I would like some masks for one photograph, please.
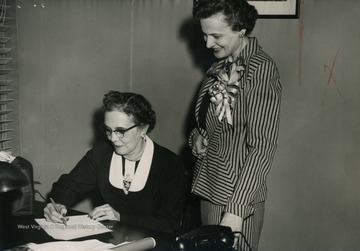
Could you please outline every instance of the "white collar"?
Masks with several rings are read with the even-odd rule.
[[[154,144],[152,140],[146,135],[146,143],[144,151],[139,163],[130,187],[129,191],[134,192],[140,191],[144,188],[147,181],[150,170],[151,165],[154,151]],[[113,153],[111,163],[110,165],[109,178],[110,183],[115,187],[120,189],[124,189],[123,183],[123,179],[124,181],[122,170],[123,170],[122,163],[122,157],[114,152]],[[124,160],[127,161],[129,160]]]

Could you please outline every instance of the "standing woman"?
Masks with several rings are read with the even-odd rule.
[[[184,187],[184,168],[182,160],[176,154],[152,141],[147,134],[153,130],[156,122],[156,116],[150,103],[141,95],[133,93],[124,93],[110,90],[103,99],[104,122],[102,129],[108,140],[98,142],[84,156],[70,173],[62,175],[54,185],[50,194],[61,209],[61,214],[57,213],[53,205],[49,203],[44,210],[44,217],[49,221],[62,223],[68,208],[72,206],[87,194],[98,188],[101,196],[105,204],[95,208],[88,214],[91,218],[99,221],[108,220],[119,221],[133,225],[169,233],[177,233],[180,229],[180,225],[183,207]]]
[[[214,63],[207,72],[199,92],[195,112],[197,127],[193,129],[189,141],[193,153],[197,158],[192,187],[192,192],[201,197],[201,217],[203,225],[218,224],[231,227],[235,236],[234,246],[236,250],[257,250],[264,216],[264,202],[266,198],[266,181],[277,145],[281,94],[281,88],[278,70],[274,62],[260,47],[256,38],[249,36],[255,25],[257,17],[257,10],[245,0],[198,0],[194,3],[193,16],[200,21],[207,48],[211,49],[218,61]]]

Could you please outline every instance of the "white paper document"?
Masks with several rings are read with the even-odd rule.
[[[50,242],[41,244],[29,243],[27,247],[34,251],[98,251],[111,250],[115,245],[107,243],[102,242],[94,239],[90,240],[80,241],[62,241]]]
[[[67,222],[67,227],[63,224],[50,222],[46,221],[45,218],[41,218],[35,219],[42,229],[55,239],[62,240],[69,240],[78,238],[88,236],[104,233],[112,231],[112,230],[107,228],[106,226],[99,222],[91,219],[86,215],[80,215],[78,216],[68,216],[69,220]]]

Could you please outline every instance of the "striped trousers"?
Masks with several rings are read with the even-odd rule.
[[[240,237],[241,248],[240,251],[258,251],[258,245],[263,224],[265,207],[265,203],[261,202],[254,205],[255,209],[254,213],[243,220],[242,232],[243,236]],[[202,225],[216,225],[220,224],[224,210],[225,206],[216,205],[206,200],[201,200],[201,217]]]

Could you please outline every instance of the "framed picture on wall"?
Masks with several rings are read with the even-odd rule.
[[[249,4],[254,5],[256,8],[258,12],[259,16],[259,18],[275,18],[294,19],[299,18],[300,6],[300,1],[302,0],[248,0]]]

